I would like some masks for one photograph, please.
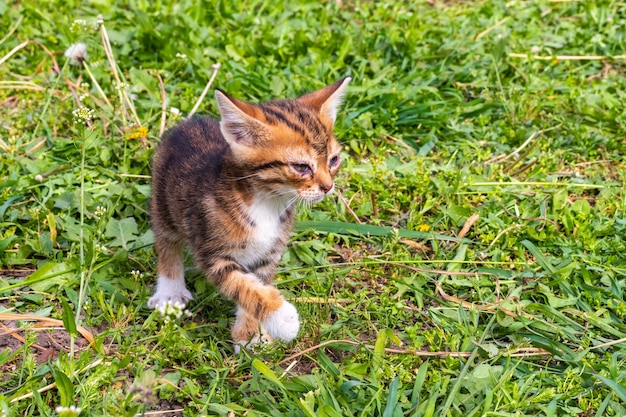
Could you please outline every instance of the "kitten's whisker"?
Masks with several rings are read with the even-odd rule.
[[[297,195],[293,197],[287,202],[287,203],[285,207],[281,212],[279,215],[279,217],[280,217],[298,200],[299,196]]]
[[[271,191],[267,193],[265,193],[262,197],[263,200],[267,200],[279,197],[288,196],[293,194],[293,191],[289,190],[284,190],[280,191]]]
[[[228,181],[238,181],[250,178],[257,176],[259,176],[259,173],[255,173],[245,176],[233,178],[227,178]]]

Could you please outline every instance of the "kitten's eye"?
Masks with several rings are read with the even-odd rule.
[[[331,168],[335,166],[339,163],[339,156],[336,155],[332,157],[329,162],[329,165]]]
[[[314,172],[313,171],[310,165],[302,163],[292,163],[294,164],[290,164],[290,166],[293,170],[299,174],[304,175],[310,175]]]

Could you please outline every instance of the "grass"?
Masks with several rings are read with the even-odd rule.
[[[116,2],[20,2],[0,6],[0,111],[0,415],[73,415],[106,416],[163,415],[428,416],[626,416],[626,300],[626,187],[624,175],[626,3],[621,1],[359,2],[274,2],[255,0],[211,3],[128,0]],[[345,164],[337,182],[340,193],[302,214],[276,280],[283,293],[297,304],[304,324],[299,338],[289,345],[275,344],[235,356],[228,338],[234,308],[192,269],[187,274],[196,295],[187,315],[162,317],[145,306],[156,276],[146,204],[150,194],[150,159],[163,125],[172,127],[200,103],[197,113],[216,114],[212,98],[197,100],[220,63],[213,85],[251,101],[302,94],[350,74],[354,77],[336,132],[345,147]],[[62,53],[75,42],[86,43],[88,57],[83,65],[72,65]],[[75,111],[83,106],[94,110],[93,117]]]

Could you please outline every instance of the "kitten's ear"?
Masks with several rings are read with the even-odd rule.
[[[231,97],[219,89],[215,89],[215,95],[221,117],[220,126],[222,133],[227,142],[232,145],[258,145],[264,142],[268,138],[269,134],[263,122],[257,119],[262,116],[261,110],[254,105]]]
[[[327,116],[331,121],[334,124],[337,115],[338,109],[341,104],[351,77],[348,76],[320,90],[306,94],[298,99],[298,101],[316,109],[321,114]]]

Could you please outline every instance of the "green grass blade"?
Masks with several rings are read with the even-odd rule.
[[[396,407],[398,403],[399,394],[398,392],[400,384],[399,378],[397,375],[392,381],[389,387],[389,391],[387,397],[387,403],[383,413],[383,417],[393,417]]]
[[[626,402],[626,387],[620,383],[612,379],[610,379],[599,374],[594,374],[595,377],[601,381],[607,386],[612,389],[613,392],[624,402]]]
[[[452,236],[401,229],[385,226],[381,226],[344,222],[322,221],[301,221],[296,223],[295,230],[301,232],[309,230],[313,230],[330,233],[348,235],[387,237],[396,235],[405,238],[414,239],[433,240],[431,239],[446,241],[471,243],[473,241],[466,239],[462,239]]]
[[[528,240],[524,240],[520,243],[525,246],[534,257],[538,264],[544,269],[550,273],[556,272],[555,267],[549,262],[538,248],[533,243]]]
[[[267,378],[276,385],[283,390],[285,390],[285,387],[278,377],[266,364],[255,358],[252,362],[252,366],[256,369]]]

